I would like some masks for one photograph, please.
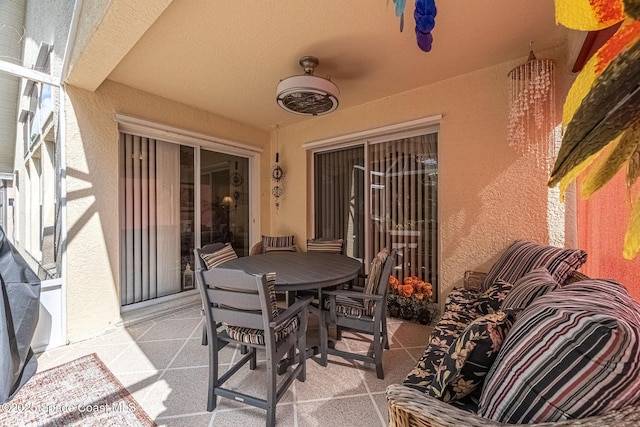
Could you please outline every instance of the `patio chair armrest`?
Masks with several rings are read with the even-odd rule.
[[[295,303],[288,307],[275,318],[274,321],[270,322],[269,327],[274,328],[279,326],[297,315],[306,308],[313,299],[311,295],[298,298]]]

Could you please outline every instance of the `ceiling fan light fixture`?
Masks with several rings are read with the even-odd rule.
[[[336,84],[325,78],[314,76],[313,71],[319,62],[317,58],[310,56],[305,56],[300,59],[300,64],[305,71],[305,75],[293,76],[281,80],[277,87],[277,102],[280,107],[295,114],[313,116],[327,114],[336,110],[339,104],[339,98],[340,91]]]

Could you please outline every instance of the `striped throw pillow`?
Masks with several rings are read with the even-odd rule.
[[[267,248],[272,247],[280,247],[278,248],[286,247],[290,247],[294,246],[294,235],[282,236],[270,236],[262,235],[262,243],[263,253],[267,253]]]
[[[566,249],[550,246],[545,246],[522,240],[516,240],[499,258],[489,271],[482,284],[482,289],[485,290],[489,287],[498,279],[513,283],[530,271],[536,268],[545,267],[559,284],[564,284],[571,274],[582,266],[587,258],[587,254],[579,249]]]
[[[307,252],[324,252],[342,254],[343,240],[341,239],[308,239],[307,242]]]
[[[388,248],[383,248],[374,258],[372,261],[364,290],[364,293],[369,295],[376,294],[378,289],[384,264],[389,254]],[[374,307],[373,301],[365,299],[364,304],[368,312],[372,311]]]
[[[478,415],[503,423],[541,423],[595,416],[637,403],[640,392],[640,305],[629,296],[624,286],[612,280],[590,279],[567,285],[535,299],[528,308],[521,312],[504,342],[493,366],[487,375],[479,404]]]
[[[228,242],[223,248],[219,250],[212,253],[206,254],[202,254],[201,257],[207,269],[210,269],[219,265],[227,261],[237,258],[237,254],[232,247]]]
[[[531,271],[515,282],[512,289],[507,295],[502,304],[502,309],[523,309],[527,307],[538,297],[559,288],[559,284],[557,282],[545,268],[539,268]]]

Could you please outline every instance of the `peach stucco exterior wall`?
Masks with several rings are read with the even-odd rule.
[[[93,336],[111,328],[120,321],[119,275],[118,170],[118,127],[113,114],[120,113],[180,128],[268,149],[269,139],[268,134],[227,119],[210,114],[106,80],[95,93],[68,86],[66,103],[67,113],[66,162],[67,166],[67,225],[68,233],[66,293],[67,297],[67,314],[68,340],[74,342]]]
[[[441,114],[439,141],[439,165],[440,279],[439,300],[441,304],[453,286],[460,286],[464,271],[468,269],[487,270],[505,248],[514,240],[520,238],[562,246],[575,244],[574,208],[570,207],[571,216],[565,216],[566,206],[558,202],[557,194],[548,192],[546,172],[535,167],[535,159],[528,155],[521,155],[507,145],[508,106],[507,101],[508,81],[507,74],[518,62],[502,64],[398,95],[382,99],[357,108],[343,110],[279,130],[278,139],[281,163],[287,173],[281,207],[276,211],[270,203],[272,212],[270,227],[274,234],[295,234],[297,241],[304,242],[313,232],[312,201],[305,197],[312,181],[308,168],[311,161],[310,156],[302,147],[304,143]],[[559,120],[563,99],[573,78],[562,58],[568,56],[561,48],[540,57],[557,59],[557,111]]]

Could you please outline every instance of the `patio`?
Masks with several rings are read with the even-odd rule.
[[[184,309],[125,327],[92,339],[54,349],[38,355],[38,372],[95,352],[159,426],[264,426],[264,411],[224,399],[218,398],[218,408],[212,413],[206,412],[208,362],[207,347],[201,345],[202,318],[199,304],[192,304]],[[329,364],[325,369],[310,358],[307,364],[307,380],[303,383],[295,381],[278,405],[277,414],[278,426],[318,426],[331,425],[356,426],[387,426],[385,387],[390,384],[401,382],[423,352],[430,327],[389,318],[390,348],[384,355],[385,380],[377,379],[374,365],[351,362],[329,355]],[[248,369],[241,381],[232,379],[230,384],[252,383],[259,387],[264,383],[263,365],[258,364],[258,369],[252,373]],[[355,339],[341,340],[338,345],[350,346],[350,350],[366,351],[367,346]],[[226,354],[230,360],[240,355],[238,350],[230,348]],[[312,335],[318,327],[310,316],[310,330]],[[345,332],[345,338],[354,337]]]

